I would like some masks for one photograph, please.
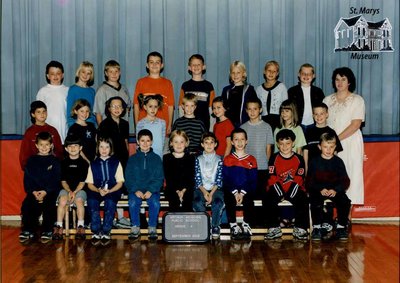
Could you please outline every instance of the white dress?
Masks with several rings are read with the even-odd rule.
[[[345,163],[347,173],[350,179],[350,186],[347,193],[353,204],[364,204],[364,191],[363,168],[364,150],[363,139],[361,131],[358,130],[347,138],[341,141],[343,151],[338,153],[338,155]],[[360,96],[356,94],[350,94],[343,103],[339,103],[336,98],[336,94],[332,94],[324,98],[323,102],[328,105],[329,111],[328,126],[334,129],[338,135],[347,127],[349,126],[352,120],[359,119],[363,121],[365,120],[365,106],[364,99]]]

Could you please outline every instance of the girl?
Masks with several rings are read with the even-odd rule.
[[[124,182],[123,171],[121,164],[113,154],[113,143],[111,138],[99,137],[97,143],[97,157],[90,165],[87,177],[85,182],[88,184],[88,198],[87,202],[91,215],[91,230],[93,233],[92,239],[96,244],[100,239],[106,241],[110,240],[110,233],[113,223],[114,216],[116,209],[116,205],[120,198],[121,194],[120,190]],[[99,209],[100,203],[104,200],[104,217],[103,224],[102,226]]]
[[[256,91],[258,98],[262,101],[262,106],[263,120],[268,123],[269,123],[273,131],[279,126],[280,115],[280,111],[279,107],[284,100],[288,99],[287,88],[282,82],[278,81],[279,75],[279,71],[280,67],[278,62],[274,61],[268,61],[265,66],[264,71],[264,76],[265,82],[257,87]]]
[[[295,136],[293,151],[299,154],[302,154],[302,147],[306,145],[306,142],[304,134],[299,122],[296,106],[291,100],[286,100],[281,103],[280,109],[280,127],[275,129],[274,134],[274,139],[275,141],[278,132],[283,129],[288,129],[294,131]],[[275,145],[275,152],[279,152],[277,141]]]
[[[75,104],[76,100],[81,99],[87,100],[92,107],[94,105],[95,95],[95,90],[91,87],[94,83],[94,69],[93,64],[87,61],[83,61],[79,66],[76,71],[75,76],[75,84],[69,87],[67,98],[67,119],[68,127],[70,127],[75,123],[74,118],[69,114],[73,111],[72,109]],[[89,117],[87,121],[97,125],[94,113],[90,112]]]
[[[163,102],[163,98],[160,94],[150,95],[145,96],[140,93],[138,97],[140,109],[144,109],[146,113],[145,117],[139,121],[136,127],[136,133],[143,129],[147,129],[151,131],[153,135],[153,151],[162,158],[166,132],[166,124],[165,120],[156,117],[158,110],[162,109]]]
[[[194,155],[189,154],[186,150],[189,144],[189,139],[185,132],[181,130],[174,130],[170,136],[170,141],[171,153],[165,154],[163,160],[164,174],[166,182],[165,193],[169,203],[170,211],[180,211],[189,212],[193,211],[192,207],[194,184],[194,178],[195,160]]]
[[[247,84],[247,76],[245,64],[240,61],[234,61],[230,66],[230,85],[224,87],[221,97],[226,101],[228,107],[227,112],[227,117],[231,120],[235,127],[238,127],[244,123],[249,120],[249,118],[246,111],[245,112],[246,103],[250,98],[254,98],[257,96],[253,86]]]
[[[96,151],[96,130],[94,125],[92,122],[88,122],[91,112],[90,103],[85,99],[79,99],[75,101],[75,102],[71,110],[71,117],[75,120],[74,124],[70,126],[67,136],[73,136],[81,141],[82,147],[81,156],[89,163],[94,160]]]
[[[217,97],[213,100],[212,107],[213,111],[213,115],[217,120],[213,127],[213,131],[216,137],[218,142],[218,146],[216,149],[216,153],[221,156],[225,157],[230,154],[232,145],[230,136],[232,131],[233,131],[234,127],[232,123],[225,115],[227,109],[226,104],[222,97]]]

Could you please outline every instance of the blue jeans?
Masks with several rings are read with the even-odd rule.
[[[222,190],[216,190],[213,195],[212,200],[211,206],[212,216],[212,227],[216,227],[220,226],[222,214],[225,207],[224,200],[224,194]],[[206,207],[205,205],[206,201],[202,192],[198,189],[197,188],[194,192],[193,206],[193,210],[197,212],[201,212],[206,211]]]
[[[121,194],[119,191],[108,194],[103,197],[98,193],[93,192],[89,190],[88,195],[87,203],[91,214],[91,231],[95,234],[101,233],[106,234],[110,232],[112,228],[117,203],[120,198]],[[103,225],[101,224],[100,211],[100,203],[104,200],[104,214]]]
[[[158,193],[153,193],[150,198],[146,200],[149,208],[149,219],[148,223],[149,227],[156,227],[158,222],[158,216],[160,208],[160,194]],[[129,211],[131,220],[131,224],[134,226],[140,227],[140,208],[142,203],[142,199],[137,197],[134,193],[130,192],[128,196],[129,200]]]

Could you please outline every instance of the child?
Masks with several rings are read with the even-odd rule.
[[[269,61],[265,64],[264,71],[264,76],[265,82],[257,87],[256,91],[258,98],[262,101],[263,115],[263,120],[268,123],[271,127],[273,131],[279,126],[280,114],[280,105],[284,100],[288,99],[287,88],[282,82],[278,81],[280,69],[279,63],[275,61]]]
[[[104,74],[105,80],[101,86],[97,89],[95,97],[94,106],[94,112],[96,116],[96,120],[98,125],[107,117],[105,107],[106,102],[112,97],[119,97],[123,99],[126,106],[127,104],[126,110],[122,116],[126,121],[129,121],[129,117],[131,101],[130,98],[129,93],[126,87],[120,83],[121,72],[120,65],[117,61],[111,60],[106,63],[104,69]]]
[[[240,239],[249,240],[252,234],[251,229],[249,224],[254,204],[253,200],[257,184],[257,161],[254,157],[246,153],[245,148],[247,144],[247,132],[239,127],[231,132],[231,141],[234,151],[224,159],[223,170],[223,181],[226,209],[227,215],[231,230],[231,239],[235,240]],[[235,207],[239,205],[243,205],[243,218],[242,229],[236,222],[236,211]]]
[[[296,138],[293,140],[294,144],[293,150],[298,154],[302,154],[302,147],[306,145],[305,137],[302,129],[299,123],[296,106],[291,100],[286,100],[281,103],[280,110],[281,115],[280,118],[280,127],[275,129],[274,134],[275,140],[278,132],[284,129],[288,129],[294,132]],[[279,152],[278,144],[276,141],[275,148],[275,153]]]
[[[305,161],[306,171],[307,174],[308,170],[308,166],[313,158],[320,155],[321,151],[319,147],[320,138],[323,133],[330,133],[336,137],[336,142],[335,153],[340,152],[343,150],[340,142],[335,131],[327,125],[327,120],[329,116],[328,110],[328,106],[324,103],[320,102],[321,103],[316,103],[313,107],[313,115],[315,123],[315,126],[313,125],[307,128],[305,135],[306,140],[307,144],[303,149],[303,156]]]
[[[336,145],[337,137],[330,133],[322,133],[318,147],[321,149],[321,154],[310,161],[309,169],[306,181],[306,185],[310,195],[311,213],[313,226],[312,239],[318,241],[328,233],[324,228],[330,225],[323,223],[323,208],[324,200],[329,199],[333,201],[337,209],[338,221],[336,232],[336,238],[340,240],[348,240],[347,226],[351,203],[350,199],[347,197],[346,192],[350,184],[350,180],[347,174],[345,166],[342,160],[334,154]]]
[[[139,147],[137,153],[130,157],[125,172],[126,180],[126,186],[129,193],[129,209],[132,225],[131,232],[128,237],[131,240],[137,240],[140,236],[140,208],[143,200],[146,200],[149,207],[149,217],[148,238],[154,240],[158,238],[156,227],[158,220],[158,215],[160,207],[160,190],[164,182],[163,165],[160,156],[154,153],[151,147],[153,136],[150,130],[144,129],[137,133],[137,139]]]
[[[87,61],[83,61],[79,66],[75,74],[75,84],[69,87],[67,98],[67,111],[66,109],[68,127],[71,127],[75,122],[74,118],[69,114],[74,111],[72,109],[75,104],[76,100],[81,99],[86,99],[92,107],[94,104],[96,91],[91,87],[94,82],[94,69],[93,64]],[[87,121],[93,123],[91,124],[97,125],[96,120],[94,113],[90,112]]]
[[[216,97],[213,101],[212,105],[213,109],[213,114],[217,120],[214,126],[213,131],[216,137],[219,142],[215,152],[223,158],[231,153],[232,144],[231,143],[231,132],[235,129],[232,123],[225,115],[227,107],[225,102],[222,97]]]
[[[36,99],[42,101],[47,105],[48,109],[47,123],[52,126],[56,128],[59,134],[62,141],[64,141],[66,136],[67,131],[66,110],[66,100],[68,92],[68,88],[63,84],[64,74],[64,70],[63,66],[60,62],[56,61],[50,61],[46,67],[46,80],[48,84],[40,89],[37,94]]]
[[[57,219],[56,226],[54,227],[53,238],[55,240],[59,240],[63,239],[63,221],[65,214],[66,205],[70,205],[71,203],[75,203],[77,210],[77,215],[78,219],[77,228],[76,239],[85,239],[84,219],[85,211],[84,205],[87,198],[85,190],[85,178],[86,180],[89,164],[80,155],[82,147],[79,137],[70,135],[66,139],[64,145],[68,155],[61,163],[61,183],[62,189],[58,196]]]
[[[300,68],[298,73],[298,77],[299,81],[298,85],[289,88],[288,93],[288,98],[293,101],[294,101],[296,105],[300,123],[305,131],[308,127],[314,124],[312,107],[313,108],[317,103],[321,103],[325,96],[322,90],[316,86],[312,85],[315,79],[315,73],[314,68],[311,64],[305,63]]]
[[[189,212],[193,211],[192,207],[194,184],[194,179],[195,157],[187,152],[185,152],[189,144],[189,139],[185,132],[181,130],[174,130],[170,136],[170,141],[171,153],[164,155],[163,162],[164,173],[166,186],[165,187],[165,193],[169,203],[170,211],[180,211]]]
[[[129,147],[128,143],[129,133],[129,122],[122,118],[126,115],[127,106],[124,100],[120,96],[115,96],[108,99],[105,105],[105,113],[107,118],[100,123],[98,130],[98,135],[104,137],[108,137],[112,139],[113,145],[113,151],[115,156],[121,163],[124,169],[129,156]]]
[[[308,201],[306,191],[304,185],[304,178],[305,170],[303,157],[294,152],[293,148],[296,137],[292,130],[287,129],[283,129],[277,133],[276,140],[279,151],[272,156],[269,162],[269,177],[266,194],[263,203],[266,213],[266,219],[268,231],[264,239],[269,240],[282,237],[282,232],[279,223],[279,210],[278,203],[285,199],[291,202],[294,206],[295,220],[295,226],[293,232],[294,239],[304,240],[308,238],[307,227],[309,226],[308,211]]]
[[[24,189],[27,194],[22,204],[21,210],[22,220],[22,231],[19,236],[21,242],[35,238],[35,231],[39,222],[39,218],[42,213],[43,217],[41,240],[46,241],[52,239],[52,231],[55,220],[56,210],[56,200],[60,190],[61,172],[59,160],[51,154],[53,143],[52,135],[47,132],[41,132],[36,136],[35,143],[38,150],[37,155],[34,155],[29,158],[25,167],[24,178]]]
[[[88,122],[89,118],[91,114],[90,108],[90,104],[87,100],[83,99],[77,99],[71,109],[71,116],[75,122],[75,123],[71,125],[68,131],[67,137],[71,135],[76,137],[80,139],[82,147],[82,149],[80,152],[81,156],[89,163],[94,160],[96,152],[96,130],[95,126],[92,122]]]
[[[61,140],[58,132],[55,128],[51,126],[46,123],[47,115],[47,107],[45,103],[41,101],[35,101],[30,104],[30,113],[32,125],[25,131],[20,148],[19,159],[22,171],[25,168],[28,158],[33,155],[37,154],[38,150],[36,144],[36,138],[39,132],[49,132],[52,137],[54,147],[53,149],[55,156],[61,160],[63,157],[63,149]]]
[[[222,94],[222,98],[226,101],[227,109],[227,116],[232,122],[235,127],[238,127],[244,123],[249,120],[249,118],[245,110],[245,105],[248,100],[257,96],[253,86],[248,84],[247,83],[247,77],[246,68],[243,62],[239,61],[234,61],[230,66],[230,85],[223,88]]]
[[[256,197],[261,199],[265,189],[268,177],[268,161],[270,158],[272,151],[272,147],[274,143],[272,130],[269,124],[261,119],[262,107],[261,102],[256,96],[256,98],[248,100],[246,104],[246,111],[250,119],[240,127],[245,130],[248,136],[247,153],[255,157],[257,161],[258,170]]]
[[[205,130],[206,129],[202,121],[196,118],[194,113],[197,106],[197,98],[195,94],[191,93],[185,93],[182,101],[183,103],[184,116],[179,118],[175,121],[173,125],[172,130],[183,130],[188,137],[190,142],[189,149],[190,153],[197,154],[200,152],[201,145],[201,137]]]
[[[147,129],[151,131],[153,135],[153,139],[152,147],[154,152],[162,158],[165,139],[166,133],[166,125],[165,121],[155,116],[163,106],[163,97],[158,94],[149,96],[145,96],[141,94],[138,98],[140,104],[140,108],[142,108],[146,111],[147,115],[137,123],[136,132],[138,132],[143,129]]]
[[[225,206],[224,201],[224,194],[222,188],[222,171],[223,165],[222,158],[216,154],[215,148],[217,147],[218,143],[214,134],[209,132],[202,135],[201,144],[204,150],[203,153],[196,158],[195,163],[195,186],[193,202],[193,210],[199,212],[206,211],[205,205],[211,205],[212,217],[212,237],[217,240],[220,236],[220,226],[222,214]]]
[[[147,55],[146,71],[148,72],[148,76],[142,78],[137,81],[134,96],[134,117],[135,125],[146,115],[145,111],[140,109],[138,97],[140,93],[145,96],[159,94],[163,97],[164,106],[157,116],[165,121],[166,125],[166,134],[170,134],[172,127],[174,104],[174,95],[172,82],[166,78],[162,77],[160,75],[164,67],[162,55],[158,52],[152,52]]]
[[[91,162],[85,183],[88,185],[87,202],[91,216],[91,222],[92,240],[94,245],[98,244],[99,240],[103,240],[106,244],[111,239],[110,232],[113,225],[113,221],[117,203],[120,200],[121,194],[120,190],[124,182],[123,168],[120,162],[113,154],[113,150],[114,146],[111,138],[105,137],[99,137],[97,141],[97,156],[93,162]],[[104,200],[104,213],[103,224],[101,223],[100,212],[100,203]]]
[[[203,122],[204,126],[207,131],[212,130],[210,127],[210,115],[212,112],[212,102],[215,96],[215,92],[212,83],[204,79],[203,75],[206,71],[206,67],[204,59],[202,55],[198,54],[193,54],[188,61],[188,71],[192,78],[182,84],[180,92],[180,96],[179,100],[180,110],[183,114],[183,98],[186,93],[192,93],[196,95],[197,101],[197,106],[194,112],[195,117]]]

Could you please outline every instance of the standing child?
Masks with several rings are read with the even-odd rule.
[[[43,215],[41,239],[45,241],[52,239],[52,231],[55,220],[56,210],[56,200],[60,189],[61,173],[59,161],[51,154],[53,147],[53,142],[52,135],[47,132],[40,132],[36,137],[35,144],[38,150],[37,154],[30,157],[27,162],[24,173],[24,189],[27,194],[22,204],[21,210],[22,220],[22,231],[19,236],[21,242],[29,240],[34,238],[40,215]]]
[[[152,52],[147,55],[146,71],[148,72],[148,76],[142,78],[137,81],[134,96],[134,116],[135,126],[144,117],[146,116],[146,111],[140,109],[140,105],[138,97],[140,93],[145,96],[159,94],[163,97],[163,102],[164,104],[162,110],[158,112],[157,117],[163,119],[166,124],[166,134],[171,133],[172,126],[174,107],[174,95],[172,82],[168,79],[160,76],[164,67],[162,55],[158,52]]]
[[[185,132],[181,130],[174,130],[170,136],[170,143],[171,153],[164,155],[163,162],[165,181],[166,182],[165,191],[166,197],[169,202],[170,211],[180,211],[189,212],[193,211],[192,207],[194,184],[194,179],[195,157],[187,152],[186,149],[189,145],[189,139]]]
[[[151,131],[144,129],[137,133],[137,139],[139,147],[136,153],[129,158],[126,170],[125,169],[126,182],[126,186],[129,193],[129,209],[132,225],[131,232],[128,237],[131,240],[137,240],[140,236],[140,208],[143,200],[146,200],[149,207],[148,236],[149,239],[154,240],[158,238],[157,231],[158,214],[160,207],[160,190],[164,182],[163,165],[160,156],[154,153],[151,147],[153,137]]]
[[[299,118],[299,121],[305,131],[309,126],[314,124],[312,107],[313,108],[317,103],[321,103],[325,96],[322,90],[316,86],[312,85],[315,79],[315,74],[314,67],[308,63],[304,63],[300,68],[298,73],[298,77],[299,81],[298,85],[289,88],[288,93],[288,98],[294,101],[296,105]]]
[[[63,149],[61,140],[58,132],[55,128],[51,126],[46,123],[47,115],[47,107],[45,103],[41,101],[35,101],[30,104],[30,114],[32,125],[25,131],[20,148],[19,159],[22,171],[25,168],[28,158],[33,155],[37,154],[38,150],[36,143],[36,139],[37,135],[41,132],[48,132],[51,134],[54,146],[53,149],[55,156],[61,160],[63,157]]]
[[[71,135],[81,140],[82,149],[80,152],[81,156],[89,163],[94,160],[96,152],[96,130],[95,126],[92,122],[88,122],[91,112],[90,104],[87,100],[83,99],[77,99],[74,104],[71,110],[70,116],[74,119],[75,123],[71,125],[68,131],[67,137]]]
[[[152,141],[152,147],[154,152],[162,158],[165,139],[166,133],[166,124],[164,120],[157,117],[157,114],[163,106],[163,97],[158,94],[149,96],[139,95],[138,98],[140,104],[140,108],[142,108],[147,112],[146,116],[137,123],[136,131],[137,133],[143,129],[147,129],[151,131],[153,136]]]
[[[110,233],[113,225],[113,221],[117,203],[120,200],[121,194],[120,190],[124,182],[124,177],[122,165],[119,161],[113,154],[113,148],[114,146],[111,138],[99,137],[97,141],[97,157],[90,165],[86,180],[88,186],[87,201],[91,216],[91,227],[93,244],[97,245],[100,239],[107,243],[111,238]],[[104,215],[103,224],[101,223],[100,212],[100,203],[104,200]]]
[[[270,176],[268,182],[267,191],[263,203],[266,213],[266,220],[268,231],[264,239],[269,240],[282,237],[282,232],[279,223],[279,210],[278,203],[285,199],[291,202],[294,207],[295,219],[295,226],[293,232],[294,239],[305,240],[308,236],[307,227],[309,226],[308,211],[308,199],[304,185],[304,180],[305,170],[303,157],[293,151],[294,142],[296,138],[295,134],[290,129],[283,129],[277,133],[276,140],[279,151],[272,156],[269,163],[269,172]]]
[[[272,60],[266,63],[264,69],[264,76],[265,82],[257,87],[256,91],[258,98],[262,101],[263,115],[262,119],[271,126],[273,131],[279,126],[280,114],[280,105],[284,100],[288,99],[287,88],[283,83],[278,80],[279,77],[280,67],[278,62]]]
[[[257,160],[252,156],[246,153],[245,149],[247,144],[247,132],[239,127],[231,132],[231,142],[234,148],[234,151],[224,159],[223,172],[223,181],[226,209],[227,215],[231,230],[231,239],[235,240],[240,239],[249,240],[252,234],[249,223],[250,223],[254,205],[254,196],[257,184]],[[243,220],[242,227],[239,227],[236,221],[236,206],[243,205]]]
[[[101,86],[97,89],[95,97],[94,106],[94,112],[96,116],[96,120],[98,125],[107,117],[105,107],[106,102],[112,97],[120,97],[125,103],[127,105],[126,110],[122,116],[126,121],[129,121],[130,108],[131,102],[130,98],[129,93],[126,87],[120,83],[121,71],[120,65],[116,60],[111,60],[106,63],[104,69],[104,74],[105,80]]]
[[[280,110],[281,115],[280,118],[280,127],[275,129],[274,134],[274,138],[276,139],[277,135],[280,131],[284,129],[288,129],[292,131],[295,135],[295,140],[293,140],[294,151],[299,154],[302,154],[302,147],[306,145],[306,141],[305,138],[304,133],[299,123],[296,106],[291,100],[286,100],[281,103]],[[279,151],[278,142],[276,140],[275,148],[275,153]]]
[[[86,201],[87,197],[85,190],[85,178],[86,180],[89,164],[80,155],[82,147],[79,137],[69,135],[66,139],[64,145],[68,155],[61,163],[61,183],[62,189],[58,196],[57,219],[56,226],[54,227],[53,238],[55,240],[59,240],[63,239],[63,221],[65,214],[67,205],[75,204],[77,209],[77,215],[78,219],[77,228],[76,239],[85,239],[84,219],[85,215],[85,209],[84,205]]]
[[[66,100],[68,92],[68,88],[63,84],[64,74],[64,70],[63,66],[60,62],[56,61],[50,61],[46,67],[46,80],[48,84],[40,89],[37,94],[36,99],[42,101],[47,105],[48,109],[48,113],[47,120],[48,124],[56,128],[59,134],[62,141],[64,141],[66,136],[67,131],[66,110]]]
[[[247,83],[247,77],[246,68],[243,62],[239,61],[234,61],[230,66],[230,85],[223,88],[222,94],[222,98],[226,101],[227,109],[227,116],[232,122],[235,127],[238,127],[244,123],[249,120],[249,118],[245,110],[245,105],[248,100],[257,96],[253,86],[248,84]]]
[[[258,176],[257,183],[256,197],[262,200],[263,192],[264,194],[268,176],[268,160],[270,159],[272,151],[272,147],[274,143],[272,130],[269,124],[261,119],[262,107],[261,102],[257,97],[246,102],[246,110],[250,119],[240,127],[245,130],[248,136],[247,153],[255,157],[257,161]]]
[[[212,237],[217,240],[220,236],[220,227],[222,214],[225,207],[224,200],[224,194],[222,188],[222,171],[223,165],[222,158],[216,154],[215,148],[217,147],[218,143],[214,134],[210,132],[208,132],[204,134],[203,133],[201,145],[204,149],[203,153],[196,158],[195,163],[195,186],[193,202],[193,210],[200,212],[206,211],[206,205],[211,205],[212,217]]]
[[[197,98],[195,94],[191,93],[185,93],[183,100],[183,104],[184,116],[179,118],[175,121],[173,125],[172,130],[183,130],[188,137],[190,142],[189,145],[189,149],[190,153],[197,154],[200,152],[201,146],[201,137],[205,130],[206,129],[202,121],[196,118],[194,113],[197,106]]]
[[[69,114],[74,111],[72,109],[78,99],[84,99],[88,101],[91,106],[94,106],[95,96],[96,92],[92,86],[94,82],[94,69],[93,64],[87,61],[83,61],[79,66],[75,74],[75,84],[69,87],[67,99],[67,111],[66,109],[68,127],[71,127],[75,122],[74,118]],[[87,121],[92,123],[96,126],[96,118],[94,113],[90,112]]]
[[[328,199],[332,200],[337,209],[338,221],[336,232],[336,239],[346,241],[348,238],[347,226],[351,203],[350,199],[347,197],[346,192],[350,184],[350,180],[347,174],[344,162],[334,154],[336,145],[337,137],[329,133],[322,133],[318,147],[321,149],[321,154],[310,161],[309,169],[306,181],[306,186],[310,194],[311,213],[313,226],[312,239],[318,241],[329,233],[324,227],[328,227],[331,220],[323,220],[324,201]]]
[[[231,153],[232,144],[231,143],[231,132],[235,129],[232,123],[225,115],[227,108],[225,101],[222,97],[216,97],[213,101],[212,105],[213,109],[213,114],[217,120],[214,126],[213,131],[216,137],[219,142],[216,149],[216,153],[224,158]]]
[[[197,54],[193,54],[188,61],[188,71],[192,78],[182,84],[180,92],[179,104],[180,106],[180,112],[183,111],[183,99],[186,93],[192,93],[196,96],[197,100],[197,106],[194,112],[195,117],[203,122],[204,126],[207,131],[212,130],[210,127],[210,116],[212,112],[212,102],[215,96],[215,92],[212,83],[204,79],[203,75],[206,71],[206,67],[203,55]]]

